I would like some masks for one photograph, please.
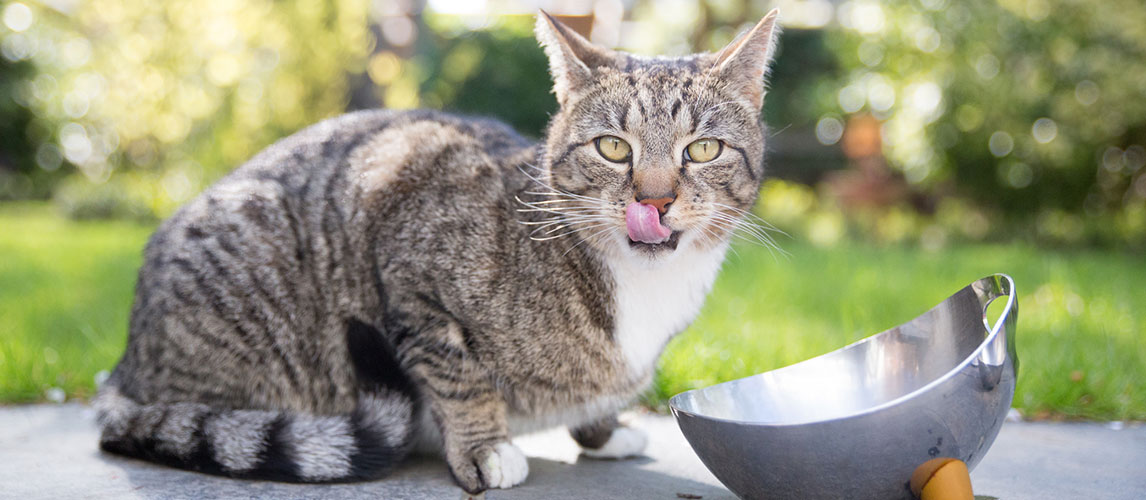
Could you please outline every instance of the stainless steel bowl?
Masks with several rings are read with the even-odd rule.
[[[914,468],[934,457],[960,458],[972,469],[992,444],[1012,403],[1018,363],[1014,342],[1017,308],[1014,284],[1009,276],[998,274],[975,281],[917,319],[827,354],[773,371],[680,394],[670,400],[671,409],[689,443],[712,473],[738,496],[747,499],[821,499],[880,500],[913,498],[907,486]],[[999,297],[1006,297],[1005,309],[991,326],[985,308]]]

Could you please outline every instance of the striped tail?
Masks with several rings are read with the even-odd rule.
[[[324,416],[260,410],[221,410],[197,403],[171,403],[142,405],[126,397],[110,384],[103,388],[93,402],[101,429],[100,445],[103,450],[184,469],[242,478],[300,482],[326,482],[374,479],[384,475],[406,455],[412,442],[414,409],[412,399],[398,391],[385,390],[360,396],[358,407],[348,415]]]

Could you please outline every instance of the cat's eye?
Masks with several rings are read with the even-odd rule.
[[[600,137],[595,140],[597,150],[607,160],[618,163],[628,161],[631,157],[632,150],[629,144],[624,140],[618,137],[612,135]]]
[[[707,138],[694,141],[687,146],[685,153],[686,160],[698,163],[704,163],[712,160],[719,156],[722,150],[723,146],[722,142],[716,139]]]

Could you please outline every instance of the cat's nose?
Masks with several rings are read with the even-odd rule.
[[[655,206],[661,215],[664,215],[667,211],[669,207],[675,200],[675,195],[670,193],[657,198],[650,198],[652,197],[644,198],[638,197],[637,201],[643,204]]]

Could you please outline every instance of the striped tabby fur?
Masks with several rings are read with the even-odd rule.
[[[546,15],[539,15],[537,33],[550,59],[560,111],[552,117],[545,142],[534,145],[500,123],[427,111],[363,111],[322,122],[271,146],[180,209],[151,237],[139,276],[126,353],[96,399],[104,450],[182,468],[237,477],[309,482],[378,478],[416,447],[440,451],[459,485],[471,493],[524,481],[529,464],[509,439],[514,433],[564,424],[593,457],[639,454],[645,442],[639,431],[620,428],[614,416],[649,385],[658,353],[699,311],[736,227],[762,237],[746,220],[763,176],[764,127],[758,116],[775,30],[774,13],[723,51],[680,58],[645,58],[598,48]],[[676,232],[670,241],[653,245],[628,240],[624,208],[636,198],[656,189],[676,196],[661,221]],[[606,162],[594,148],[594,138],[614,134],[633,144],[633,156],[624,164]],[[689,142],[708,136],[725,143],[723,155],[701,166],[681,156]]]

